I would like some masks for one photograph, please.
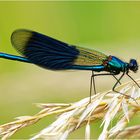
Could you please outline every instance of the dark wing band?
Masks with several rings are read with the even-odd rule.
[[[21,29],[22,30],[17,30],[14,32],[13,33],[11,37],[11,41],[13,45],[16,49],[21,54],[27,58],[33,63],[40,66],[48,69],[57,70],[70,69],[74,61],[77,57],[79,55],[79,51],[73,46],[69,46],[69,45],[60,41],[56,40],[52,38],[41,34],[33,31]]]

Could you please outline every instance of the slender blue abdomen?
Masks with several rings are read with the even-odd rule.
[[[1,53],[0,51],[0,58],[3,58],[13,60],[24,62],[31,63],[27,58],[19,56],[11,55],[12,54]]]
[[[68,69],[70,69],[85,70],[92,70],[98,72],[102,71],[106,68],[102,65],[90,66],[84,66],[76,65],[72,65],[74,66],[70,66],[72,67]],[[0,58],[5,58],[6,59],[18,61],[22,62],[31,63],[27,58],[19,56],[11,55],[12,54],[1,53],[0,51]]]
[[[74,65],[70,68],[72,69],[83,70],[90,70],[98,72],[103,71],[105,70],[105,66],[101,65],[87,66]]]

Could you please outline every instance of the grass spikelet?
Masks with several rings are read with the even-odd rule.
[[[91,97],[91,101],[89,104],[89,97],[83,99],[77,102],[68,104],[62,103],[40,103],[36,105],[42,110],[36,114],[32,116],[25,116],[17,117],[15,121],[6,124],[0,125],[0,135],[3,140],[10,138],[16,132],[23,128],[36,123],[41,119],[48,116],[54,114],[58,116],[55,121],[32,137],[31,140],[42,139],[67,139],[70,134],[78,129],[83,126],[85,126],[85,139],[88,140],[91,138],[90,133],[90,128],[92,124],[90,124],[102,119],[101,127],[103,128],[101,133],[98,139],[101,140],[105,139],[120,138],[118,139],[125,138],[140,138],[140,125],[134,125],[136,126],[127,127],[133,117],[140,112],[140,89],[132,81],[127,83],[123,84],[116,89],[123,94],[116,93],[110,90],[106,92],[96,94]],[[112,127],[111,122],[115,119],[117,119],[116,123]],[[140,84],[140,79],[136,81]]]
[[[90,119],[89,119],[86,125],[85,134],[85,138],[86,140],[90,140]]]
[[[135,138],[140,138],[140,125],[135,125],[137,126],[128,127],[126,128],[122,131],[116,136],[117,139],[122,138],[124,139],[129,138],[134,138],[135,135]]]

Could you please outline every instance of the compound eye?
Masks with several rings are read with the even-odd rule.
[[[131,59],[129,65],[130,70],[134,71],[135,73],[138,69],[138,65],[136,60],[135,59]]]

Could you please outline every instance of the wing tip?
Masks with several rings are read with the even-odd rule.
[[[11,42],[12,46],[20,53],[25,51],[24,50],[26,46],[26,45],[32,36],[33,35],[33,31],[25,29],[18,29],[14,31],[11,36]]]
[[[11,35],[11,43],[15,43],[13,42],[15,38],[16,40],[16,37],[22,37],[20,36],[25,35],[25,33],[31,36],[33,32],[33,31],[26,29],[18,29],[14,31],[13,32]]]

